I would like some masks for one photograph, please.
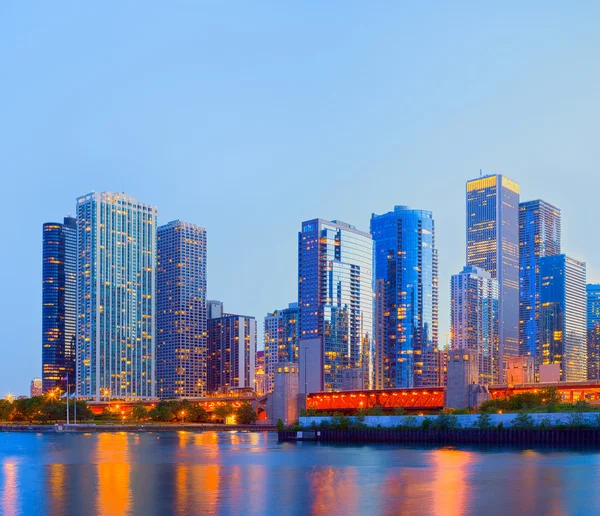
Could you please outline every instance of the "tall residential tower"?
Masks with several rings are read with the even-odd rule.
[[[589,284],[586,286],[587,302],[587,344],[588,366],[588,380],[600,380],[600,284]]]
[[[290,303],[286,309],[277,310],[267,314],[264,320],[264,354],[266,381],[265,392],[272,392],[274,384],[274,379],[276,364],[281,363],[297,362],[298,358],[298,303]]]
[[[76,218],[65,217],[63,223],[47,223],[43,225],[43,233],[42,254],[43,258],[42,273],[42,384],[44,392],[59,387],[66,390],[65,377],[69,376],[70,392],[75,384],[75,355],[77,312],[76,288],[77,254]]]
[[[78,252],[77,281],[77,395],[81,397],[98,401],[109,398],[126,399],[146,399],[155,397],[155,303],[156,229],[157,207],[140,203],[135,199],[122,193],[93,193],[77,198],[77,248]]]
[[[499,363],[501,368],[505,357],[518,356],[519,346],[519,203],[520,185],[503,175],[488,175],[466,182],[466,259],[467,265],[472,265],[487,271],[493,279],[497,279],[499,286]]]
[[[206,271],[207,249],[206,230],[193,224],[179,221],[173,221],[157,229],[157,268],[156,307],[157,313],[156,366],[157,394],[159,398],[184,398],[205,396],[207,384],[207,316],[206,293],[207,286]]]
[[[361,369],[367,379],[367,387],[372,385],[373,284],[372,279],[373,243],[370,235],[344,222],[313,219],[302,223],[302,228],[298,235],[298,289],[299,311],[299,339],[319,339],[324,358],[323,369],[324,387],[328,390],[340,390],[342,386],[343,369]]]
[[[372,214],[370,227],[375,249],[375,384],[377,388],[405,388],[443,384],[443,372],[438,347],[438,259],[435,244],[435,226],[431,211],[410,209],[405,206],[395,206],[394,211],[380,215]]]

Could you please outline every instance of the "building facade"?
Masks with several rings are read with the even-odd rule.
[[[30,389],[30,398],[36,397],[37,396],[41,396],[43,393],[43,382],[42,378],[35,378],[31,380]]]
[[[42,387],[44,392],[59,387],[66,389],[66,377],[69,377],[70,391],[75,386],[75,356],[77,313],[77,234],[76,218],[65,217],[63,223],[47,223],[43,225],[42,260]]]
[[[540,294],[541,309],[540,314],[541,338],[541,350],[540,365],[559,364],[561,368],[560,377],[562,381],[582,381],[587,379],[587,350],[586,337],[587,315],[586,284],[586,265],[563,254],[540,258],[541,289]]]
[[[588,380],[600,380],[600,284],[589,284],[586,286],[587,306],[587,342],[588,364]]]
[[[156,365],[157,395],[160,399],[200,397],[205,396],[207,384],[207,307],[206,300],[207,278],[206,273],[207,251],[207,237],[205,229],[190,223],[178,221],[173,221],[158,228],[157,233],[156,310]]]
[[[489,175],[466,182],[466,263],[487,271],[499,283],[499,363],[503,364],[505,356],[518,356],[519,348],[519,204],[520,188],[519,184],[502,175]]]
[[[207,382],[208,392],[212,393],[232,388],[255,388],[255,364],[257,336],[256,321],[254,317],[231,314],[224,314],[220,317],[208,319],[208,360],[207,365],[208,369]]]
[[[499,289],[497,280],[493,279],[490,273],[476,267],[467,265],[462,272],[451,277],[451,350],[467,349],[474,352],[479,364],[478,368],[479,384],[489,384],[500,383],[500,366],[498,358],[498,319]]]
[[[561,254],[561,213],[559,209],[542,200],[535,200],[521,203],[519,209],[519,246],[520,254],[519,277],[520,292],[519,307],[519,349],[520,355],[534,357],[535,363],[540,352],[540,333],[539,328],[540,306],[540,293],[541,283],[539,261],[542,257]]]
[[[370,229],[374,242],[375,296],[375,388],[404,388],[439,385],[443,383],[438,346],[438,258],[435,243],[435,225],[431,211],[409,209],[404,206],[395,206],[394,211],[380,215],[372,214]]]
[[[298,358],[298,303],[290,303],[286,309],[278,310],[267,314],[264,320],[264,352],[266,383],[266,392],[272,392],[274,384],[274,377],[276,364],[283,362],[297,362]]]
[[[155,291],[156,269],[156,230],[157,208],[140,202],[126,194],[109,192],[93,193],[77,198],[77,352],[77,393],[79,397],[98,401],[110,398],[135,400],[155,398]]]
[[[372,341],[373,321],[373,280],[372,275],[373,243],[370,235],[344,222],[313,219],[302,223],[302,228],[298,235],[298,290],[299,312],[299,339],[321,338],[324,358],[324,381],[326,390],[341,390],[343,369],[358,367],[365,371],[369,386],[372,385],[373,371],[372,363],[373,357]]]
[[[255,363],[255,391],[257,395],[263,395],[267,393],[267,379],[265,371],[265,350],[257,350],[256,354]]]

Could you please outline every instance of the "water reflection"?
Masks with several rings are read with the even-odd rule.
[[[2,502],[2,509],[1,514],[8,516],[16,516],[19,512],[17,485],[17,466],[15,462],[9,460],[3,464],[3,479]]]
[[[468,480],[470,466],[473,461],[473,453],[465,451],[460,451],[450,448],[437,449],[431,453],[432,463],[434,465],[433,504],[435,514],[446,516],[457,516],[465,513],[465,509],[470,495],[470,484]]]
[[[99,514],[127,514],[130,509],[131,500],[130,481],[131,467],[129,453],[129,442],[128,435],[124,433],[103,433],[97,435],[96,446],[97,479],[98,491],[96,499],[96,506]]]

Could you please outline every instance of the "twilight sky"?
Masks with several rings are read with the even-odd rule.
[[[563,209],[563,250],[588,264],[588,282],[600,282],[600,243],[591,216],[599,198],[600,42],[598,2],[432,2],[252,2],[179,1],[167,2],[139,1],[116,2],[0,2],[0,167],[4,196],[0,205],[3,233],[0,261],[0,393],[28,394],[30,379],[41,374],[41,230],[43,222],[59,220],[74,209],[74,198],[90,191],[123,191],[143,202],[158,205],[160,224],[179,218],[208,229],[208,297],[225,301],[226,310],[256,316],[261,327],[264,314],[297,299],[297,233],[303,220],[316,217],[343,220],[368,231],[371,212],[388,212],[396,203],[434,211],[440,263],[440,342],[448,330],[449,278],[463,267],[465,238],[464,181],[484,172],[505,174],[521,183],[522,201],[541,197]]]

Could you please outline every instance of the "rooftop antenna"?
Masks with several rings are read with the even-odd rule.
[[[481,168],[480,171],[480,177],[482,177],[483,173]]]

